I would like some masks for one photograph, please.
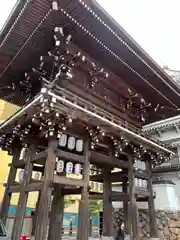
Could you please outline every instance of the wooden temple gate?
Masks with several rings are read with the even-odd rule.
[[[64,131],[59,140],[58,135],[53,132],[53,137],[50,132],[46,140],[42,139],[35,135],[34,136],[27,134],[23,141],[26,145],[27,153],[25,158],[19,160],[22,144],[16,136],[12,141],[12,148],[10,148],[13,159],[11,164],[5,193],[1,209],[1,217],[6,223],[12,193],[20,193],[13,231],[13,239],[20,239],[24,218],[27,200],[29,192],[35,191],[39,191],[39,197],[36,208],[34,222],[35,220],[35,239],[46,239],[47,231],[49,225],[48,239],[60,239],[62,235],[63,213],[64,208],[63,201],[65,195],[81,194],[81,198],[79,205],[79,218],[77,239],[88,239],[89,229],[89,211],[88,209],[89,199],[102,199],[104,204],[103,211],[103,236],[113,236],[112,212],[113,214],[112,201],[123,201],[125,233],[130,234],[132,239],[140,239],[139,234],[139,225],[137,201],[148,201],[150,222],[151,237],[157,237],[156,217],[155,213],[151,174],[152,174],[151,165],[151,159],[149,153],[143,152],[141,156],[142,166],[134,166],[134,154],[128,147],[128,152],[121,152],[124,156],[124,161],[112,154],[106,155],[112,152],[112,145],[106,145],[106,149],[107,153],[103,154],[99,149],[92,149],[90,136],[84,137],[83,142],[83,151],[79,154],[61,149],[60,140],[62,136],[66,136]],[[57,169],[58,164],[66,163],[66,168],[69,162],[82,165],[82,179],[73,179],[63,174]],[[103,182],[103,194],[96,194],[91,192],[89,186],[91,181]],[[112,182],[120,182],[123,181],[123,192],[112,192]],[[24,173],[23,180],[19,183],[15,182],[17,168],[24,169]],[[143,179],[147,181],[148,185],[135,186],[135,178]],[[41,181],[32,179],[32,175],[33,171],[42,173]],[[94,175],[90,174],[92,166],[96,166],[98,170],[98,174]],[[11,141],[12,137],[6,136],[6,145]],[[76,142],[81,139],[82,135],[78,136],[74,129],[75,136],[80,138],[77,138]],[[116,168],[123,171],[112,172],[113,168]],[[13,130],[19,132],[18,125]],[[21,116],[18,122],[24,121]],[[32,131],[33,125],[30,126]],[[73,166],[70,164],[69,169]],[[44,148],[43,151],[38,150]],[[79,147],[81,151],[82,146]]]
[[[40,64],[36,60],[36,65],[25,74],[25,79],[20,81],[26,89],[23,100],[28,95],[27,103],[15,114],[4,123],[0,125],[2,149],[8,151],[13,157],[10,169],[0,215],[4,222],[6,222],[12,193],[20,193],[18,205],[12,235],[12,240],[20,240],[27,201],[29,192],[38,192],[38,199],[35,211],[32,234],[36,240],[44,240],[48,234],[48,240],[59,240],[62,236],[62,230],[64,206],[64,197],[67,195],[80,194],[77,240],[88,240],[89,212],[88,207],[90,199],[102,199],[104,204],[103,209],[103,236],[113,236],[112,214],[113,215],[112,201],[123,201],[125,232],[132,239],[140,239],[140,233],[137,202],[148,202],[149,212],[150,233],[151,237],[157,237],[157,230],[152,183],[152,168],[168,160],[172,152],[161,143],[152,139],[140,130],[143,116],[156,117],[155,110],[152,115],[153,104],[146,102],[144,98],[125,82],[132,77],[129,75],[130,69],[123,73],[124,81],[118,76],[117,70],[123,61],[104,43],[96,35],[103,34],[104,28],[115,42],[119,36],[106,23],[101,13],[98,17],[95,8],[91,7],[91,2],[76,1],[53,1],[51,6],[50,1],[43,1],[40,9],[37,1],[32,3],[31,7],[39,11],[49,10],[35,31],[46,37],[45,30],[51,35],[53,21],[54,30],[53,35],[55,43],[52,47],[52,35],[47,42],[52,48],[47,45],[48,53],[44,49],[39,52],[38,47],[35,55],[40,54]],[[103,194],[97,194],[90,191],[90,181],[103,183]],[[112,182],[123,182],[122,192],[112,192]],[[17,169],[24,169],[24,174],[20,183],[16,182]],[[83,13],[92,24],[89,24],[72,10],[74,9]],[[34,172],[38,172],[42,175],[40,181],[32,178]],[[107,58],[114,59],[114,64],[119,61],[116,65],[107,66]],[[91,50],[83,45],[86,41],[93,42]],[[33,50],[31,43],[26,42],[26,47],[30,46],[26,53],[30,54]],[[73,173],[79,175],[75,180],[68,175]],[[90,29],[93,24],[97,24],[98,31]],[[91,175],[92,168],[96,168],[96,173]],[[99,57],[104,48],[104,57]],[[37,40],[41,37],[30,35]],[[23,11],[19,21],[23,21]],[[22,88],[18,84],[16,91]],[[26,155],[21,156],[25,148]],[[74,32],[74,28],[82,33]],[[70,29],[73,33],[71,40]],[[20,104],[24,105],[19,97]],[[23,57],[22,62],[27,60]],[[105,63],[106,69],[102,68]]]

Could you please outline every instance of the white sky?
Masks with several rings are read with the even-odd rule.
[[[149,53],[154,60],[158,62],[161,66],[166,65],[171,68],[180,70],[180,32],[179,28],[180,18],[180,0],[97,0],[115,19],[145,50]],[[0,0],[0,29],[1,29],[15,4],[18,0],[6,0],[4,1]]]
[[[175,69],[180,69],[180,31],[179,27],[180,19],[180,0],[97,0],[113,17],[144,49],[154,60],[160,64],[160,66],[166,65],[170,68]]]
[[[11,12],[17,1],[18,0],[4,0],[6,1],[0,0],[0,29],[2,28],[9,15]]]

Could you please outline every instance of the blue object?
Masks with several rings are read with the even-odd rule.
[[[78,223],[78,214],[76,213],[66,213],[65,211],[63,221],[63,227],[69,227],[70,221],[72,220],[73,227],[77,227]],[[12,205],[10,205],[8,213],[9,216],[13,216],[17,213],[16,212],[17,207]],[[99,217],[97,216],[92,216],[92,225],[98,226],[99,221]],[[26,216],[30,216],[32,211],[35,209],[30,208],[26,208],[25,216],[26,214]]]

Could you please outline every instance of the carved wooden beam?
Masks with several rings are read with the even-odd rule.
[[[112,201],[116,202],[116,201],[118,202],[129,201],[129,196],[130,195],[126,194],[120,192],[119,194],[112,195]],[[94,194],[90,193],[89,198],[91,200],[103,200],[103,194],[99,193]],[[138,197],[137,196],[136,201],[141,202],[148,202],[148,197],[144,196],[146,197]]]
[[[104,155],[100,153],[94,152],[92,152],[90,161],[92,162],[90,163],[97,164],[107,164],[107,165],[119,168],[128,168],[128,164],[127,162],[116,158],[116,157]]]
[[[56,153],[57,157],[59,157],[63,160],[66,160],[83,164],[84,162],[84,157],[80,155],[75,154],[68,152],[66,152],[62,150],[58,149]]]
[[[77,195],[81,194],[82,190],[81,186],[80,188],[66,188],[62,189],[62,195]]]
[[[83,187],[84,185],[84,181],[82,180],[69,178],[62,176],[54,175],[54,178],[53,183],[56,184],[67,185],[72,186],[76,186]]]
[[[20,184],[14,184],[12,185],[11,185],[9,189],[9,193],[13,193],[20,192]]]
[[[16,164],[12,165],[16,168],[23,169],[25,168],[25,162],[22,160],[18,161]],[[39,172],[43,172],[44,171],[44,167],[34,165],[33,167],[33,171]],[[10,163],[8,165],[10,168],[12,164]]]
[[[109,180],[112,182],[119,182],[123,180],[121,179],[125,176],[127,176],[127,172],[123,172],[125,171],[121,172],[116,172],[109,174]],[[90,176],[90,180],[96,182],[103,182],[103,174],[97,174],[99,175],[94,175]]]
[[[112,156],[108,156],[94,151],[91,154],[90,161],[91,163],[101,165],[107,165],[119,168],[128,168],[128,165],[126,161],[124,161]],[[78,162],[82,164],[84,163],[84,161],[83,156],[68,152],[58,149],[57,148],[56,155],[62,158],[63,159],[74,162]],[[46,155],[47,155],[47,151],[46,150],[36,155],[35,156],[32,161],[38,164],[44,164]]]
[[[25,190],[28,192],[39,191],[42,189],[43,183],[42,181],[38,180],[33,182],[28,185],[27,186]]]
[[[34,182],[33,182],[27,185],[27,187],[25,189],[26,192],[40,191],[42,187],[42,181],[36,181]],[[20,186],[21,188],[20,184],[16,183],[15,183],[12,185],[11,186],[9,190],[9,193],[13,193],[20,192]]]
[[[115,172],[111,173],[109,177],[111,182],[121,182],[124,176],[126,176],[129,174],[125,171],[121,171],[123,172]],[[143,179],[147,179],[148,178],[147,173],[148,172],[143,171],[139,172],[141,171],[135,171],[135,177]],[[101,174],[97,174],[99,175],[92,175],[90,178],[91,181],[99,182],[103,182],[103,175]]]

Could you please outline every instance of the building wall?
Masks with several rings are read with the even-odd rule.
[[[4,193],[4,183],[6,183],[8,175],[9,169],[8,164],[11,163],[12,159],[12,157],[10,156],[8,156],[7,152],[1,151],[0,152],[0,194],[0,201],[2,201]],[[2,100],[0,100],[0,121],[1,123],[11,116],[14,113],[18,110],[20,108],[12,104],[6,102]],[[37,193],[30,193],[28,199],[27,207],[30,208],[34,208],[36,203],[37,195]],[[14,209],[16,205],[17,206],[19,195],[18,193],[14,193],[12,197],[11,203],[11,207],[9,211],[11,214],[14,213]],[[19,170],[17,173],[16,179],[18,179]]]
[[[179,200],[180,202],[180,173],[176,173],[172,174],[165,174],[161,175],[161,178],[164,180],[169,180],[173,182],[175,184],[174,187],[175,192],[176,196]]]
[[[162,122],[162,121],[154,123],[151,124],[144,127],[144,130],[148,132],[152,137],[157,139],[169,145],[176,154],[177,155],[173,156],[170,162],[164,164],[164,165],[168,164],[177,165],[175,164],[180,164],[180,125],[179,118],[180,120],[180,115],[176,116],[177,117],[167,119]],[[174,173],[156,174],[156,177],[161,179],[162,180],[169,180],[171,181],[175,184],[170,186],[164,185],[159,185],[157,190],[159,198],[156,200],[156,204],[158,208],[163,206],[168,207],[173,209],[174,208],[180,209],[180,172],[174,172]]]
[[[4,193],[4,183],[6,183],[7,178],[9,170],[8,164],[11,163],[12,159],[12,157],[8,156],[7,152],[0,151],[0,171],[0,201],[2,201]],[[2,100],[0,100],[0,121],[1,123],[5,120],[12,114],[19,109],[18,108],[18,107],[14,105],[8,103]],[[16,204],[17,202],[17,197],[19,196],[14,195],[12,200],[12,204]]]
[[[156,197],[154,201],[155,202],[155,206],[157,210],[179,210],[180,208],[180,204],[178,196],[176,195],[175,186],[176,185],[168,184],[155,184],[153,187],[154,190],[156,194]]]
[[[167,184],[153,184],[153,191],[155,192],[156,196],[155,201],[154,199],[156,211],[157,210],[169,210],[173,211],[176,210],[180,210],[180,196],[176,191],[177,188],[180,195],[180,181],[177,180],[178,184],[179,185]],[[137,204],[139,209],[148,209],[148,205],[147,202],[138,202]],[[124,207],[122,202],[113,202],[113,206],[115,209]],[[113,187],[113,190],[116,191],[122,192],[122,187]],[[172,178],[171,180],[174,182]],[[168,179],[166,178],[165,178],[166,180]]]

